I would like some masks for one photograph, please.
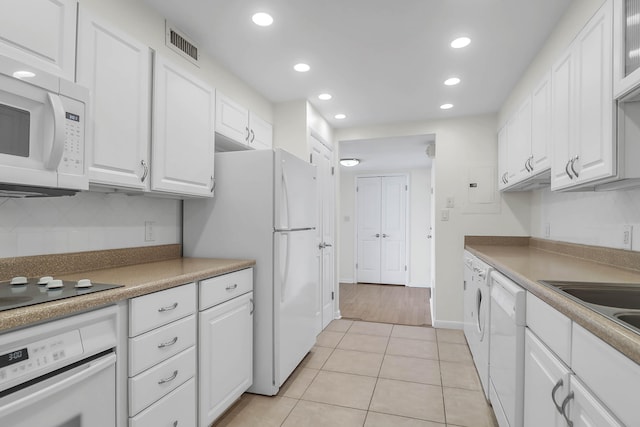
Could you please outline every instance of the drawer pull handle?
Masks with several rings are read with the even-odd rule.
[[[227,286],[226,289],[228,291],[234,290],[239,286],[236,284],[232,284],[234,285]]]
[[[167,378],[162,379],[157,383],[160,385],[173,381],[177,376],[178,374],[178,370],[175,370],[171,376]]]
[[[566,412],[566,407],[570,401],[574,398],[574,394],[572,390],[567,396],[564,400],[561,406],[562,413],[561,411],[561,413],[565,419],[568,427],[573,427],[573,423],[569,418]]]
[[[169,306],[161,307],[159,310],[158,308],[158,312],[165,312],[173,310],[178,307],[178,302],[176,302]]]
[[[555,394],[560,387],[563,386],[563,380],[564,379],[560,378],[555,385],[552,390],[551,395],[552,400],[557,410],[561,415],[562,413],[562,409],[560,405],[559,406],[556,400],[555,395]]]
[[[163,348],[168,347],[173,345],[178,341],[178,337],[177,336],[172,339],[172,340],[162,343],[158,345],[158,348]]]

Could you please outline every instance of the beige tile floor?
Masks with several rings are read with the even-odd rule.
[[[246,394],[214,425],[218,427],[268,427],[273,426],[294,427],[363,427],[454,427],[497,427],[492,410],[486,401],[463,333],[459,331],[346,320],[334,320],[318,337],[316,345],[290,377],[275,397]]]

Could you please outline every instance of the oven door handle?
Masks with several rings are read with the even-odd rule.
[[[0,419],[14,412],[35,404],[65,390],[70,388],[103,370],[115,365],[116,359],[115,353],[109,353],[109,354],[80,366],[71,369],[71,370],[59,374],[60,380],[50,385],[35,391],[26,396],[11,401],[0,403]]]
[[[47,99],[51,108],[51,112],[53,117],[53,134],[51,140],[45,140],[45,145],[43,155],[44,164],[47,170],[56,170],[60,163],[64,151],[65,137],[65,127],[64,123],[65,117],[65,112],[60,95],[49,93],[47,95]]]

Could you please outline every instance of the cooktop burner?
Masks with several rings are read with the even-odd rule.
[[[123,286],[111,284],[93,283],[88,279],[84,279],[77,281],[65,281],[48,277],[36,278],[16,277],[8,282],[0,282],[0,311],[6,310],[68,298],[111,289]]]

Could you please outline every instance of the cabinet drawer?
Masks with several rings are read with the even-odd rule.
[[[196,408],[195,404],[196,400],[195,379],[192,378],[160,400],[136,416],[130,419],[129,423],[129,427],[162,427],[185,426],[196,426]]]
[[[129,336],[133,337],[142,333],[158,327],[196,312],[196,293],[195,282],[187,285],[177,287],[131,299],[129,305]]]
[[[203,310],[253,290],[253,268],[249,268],[242,270],[204,280],[199,282],[199,310]]]
[[[640,366],[579,325],[574,324],[572,338],[572,362],[571,367],[576,374],[609,409],[620,421],[629,426],[637,426],[640,419],[640,407],[637,403],[637,397],[640,393]]]
[[[138,336],[129,340],[129,376],[132,377],[160,362],[196,344],[196,321],[195,314],[190,316],[176,321]]]
[[[191,347],[186,350],[134,377],[129,379],[129,415],[133,416],[145,408],[182,384],[195,375],[196,361],[196,354],[195,347]]]
[[[572,323],[570,319],[529,292],[526,299],[526,324],[565,364],[569,365],[571,358],[571,333]]]

